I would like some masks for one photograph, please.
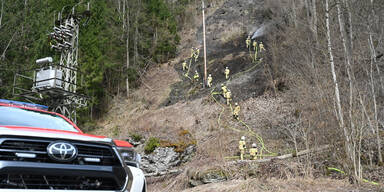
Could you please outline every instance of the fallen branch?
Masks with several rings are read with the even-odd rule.
[[[244,163],[242,162],[249,163],[257,163],[270,162],[270,161],[279,159],[280,160],[286,159],[294,157],[302,156],[307,154],[312,153],[320,152],[326,150],[330,148],[330,145],[325,145],[317,148],[309,149],[301,151],[296,154],[292,153],[291,154],[287,154],[271,158],[262,159],[256,160],[242,160],[233,161],[229,162],[230,165],[240,163],[238,162]]]
[[[142,84],[146,87],[152,91],[153,91],[153,89],[145,83],[143,82],[145,81],[141,81]]]
[[[5,55],[8,48],[14,38],[15,34],[16,36],[16,31],[12,36],[6,47],[3,52],[1,56],[1,59],[4,60],[5,59]]]

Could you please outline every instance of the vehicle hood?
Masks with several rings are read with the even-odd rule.
[[[98,136],[86,134],[78,132],[74,132],[55,130],[47,129],[35,128],[27,127],[5,126],[0,126],[0,136],[2,135],[13,136],[23,136],[48,138],[61,139],[75,140],[79,141],[96,142],[112,144],[114,140],[102,136]]]

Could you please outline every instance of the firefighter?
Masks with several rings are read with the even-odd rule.
[[[262,42],[260,42],[259,45],[259,49],[260,53],[261,51],[265,51],[265,50],[264,46]]]
[[[230,105],[231,97],[231,92],[229,89],[226,93],[225,97],[227,101],[227,105]]]
[[[227,87],[223,84],[221,84],[222,94],[225,99],[226,97],[227,91]]]
[[[224,72],[225,76],[225,77],[228,81],[229,78],[229,75],[230,71],[228,67],[227,66]]]
[[[195,54],[195,50],[193,46],[191,49],[191,57],[189,58],[193,58]]]
[[[187,71],[184,75],[185,77],[190,79],[189,75],[189,71]]]
[[[253,44],[254,51],[257,51],[257,42],[258,41],[254,40],[252,46]]]
[[[253,41],[253,46],[255,53],[254,54],[254,58],[252,58],[254,62],[255,61],[257,60],[257,55],[259,50],[258,49],[258,45],[256,40]]]
[[[200,50],[199,48],[198,48],[196,48],[194,55],[195,61],[196,63],[199,56]]]
[[[182,67],[183,71],[187,70],[188,68],[186,59],[182,64]]]
[[[246,40],[246,47],[250,49],[251,40],[249,35]]]
[[[235,107],[233,111],[233,115],[234,119],[239,120],[239,117],[240,107],[237,102],[236,104],[235,102]]]
[[[239,142],[240,157],[240,160],[244,160],[244,156],[246,147],[245,136],[242,136],[240,141]]]
[[[254,144],[253,142],[252,146],[249,151],[251,159],[252,160],[256,160],[257,158],[258,150],[255,142]]]
[[[193,77],[196,82],[200,81],[199,80],[199,75],[196,69],[194,76]]]
[[[212,85],[212,81],[213,79],[210,73],[207,79],[207,86],[210,88]]]

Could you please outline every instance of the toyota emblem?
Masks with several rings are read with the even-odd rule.
[[[69,143],[65,142],[54,142],[50,144],[49,144],[47,148],[48,155],[54,160],[64,162],[68,162],[74,160],[77,156],[78,152],[77,148],[73,145]]]

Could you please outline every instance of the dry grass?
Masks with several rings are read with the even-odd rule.
[[[319,179],[314,180],[312,179],[300,179],[296,178],[296,179],[281,180],[277,179],[261,180],[257,179],[241,180],[235,180],[229,181],[222,183],[202,185],[194,188],[183,190],[183,192],[209,192],[213,191],[218,192],[250,192],[248,191],[259,192],[269,191],[278,192],[338,192],[361,191],[369,191],[369,189],[359,189],[355,186],[348,184],[348,181],[343,180]]]

